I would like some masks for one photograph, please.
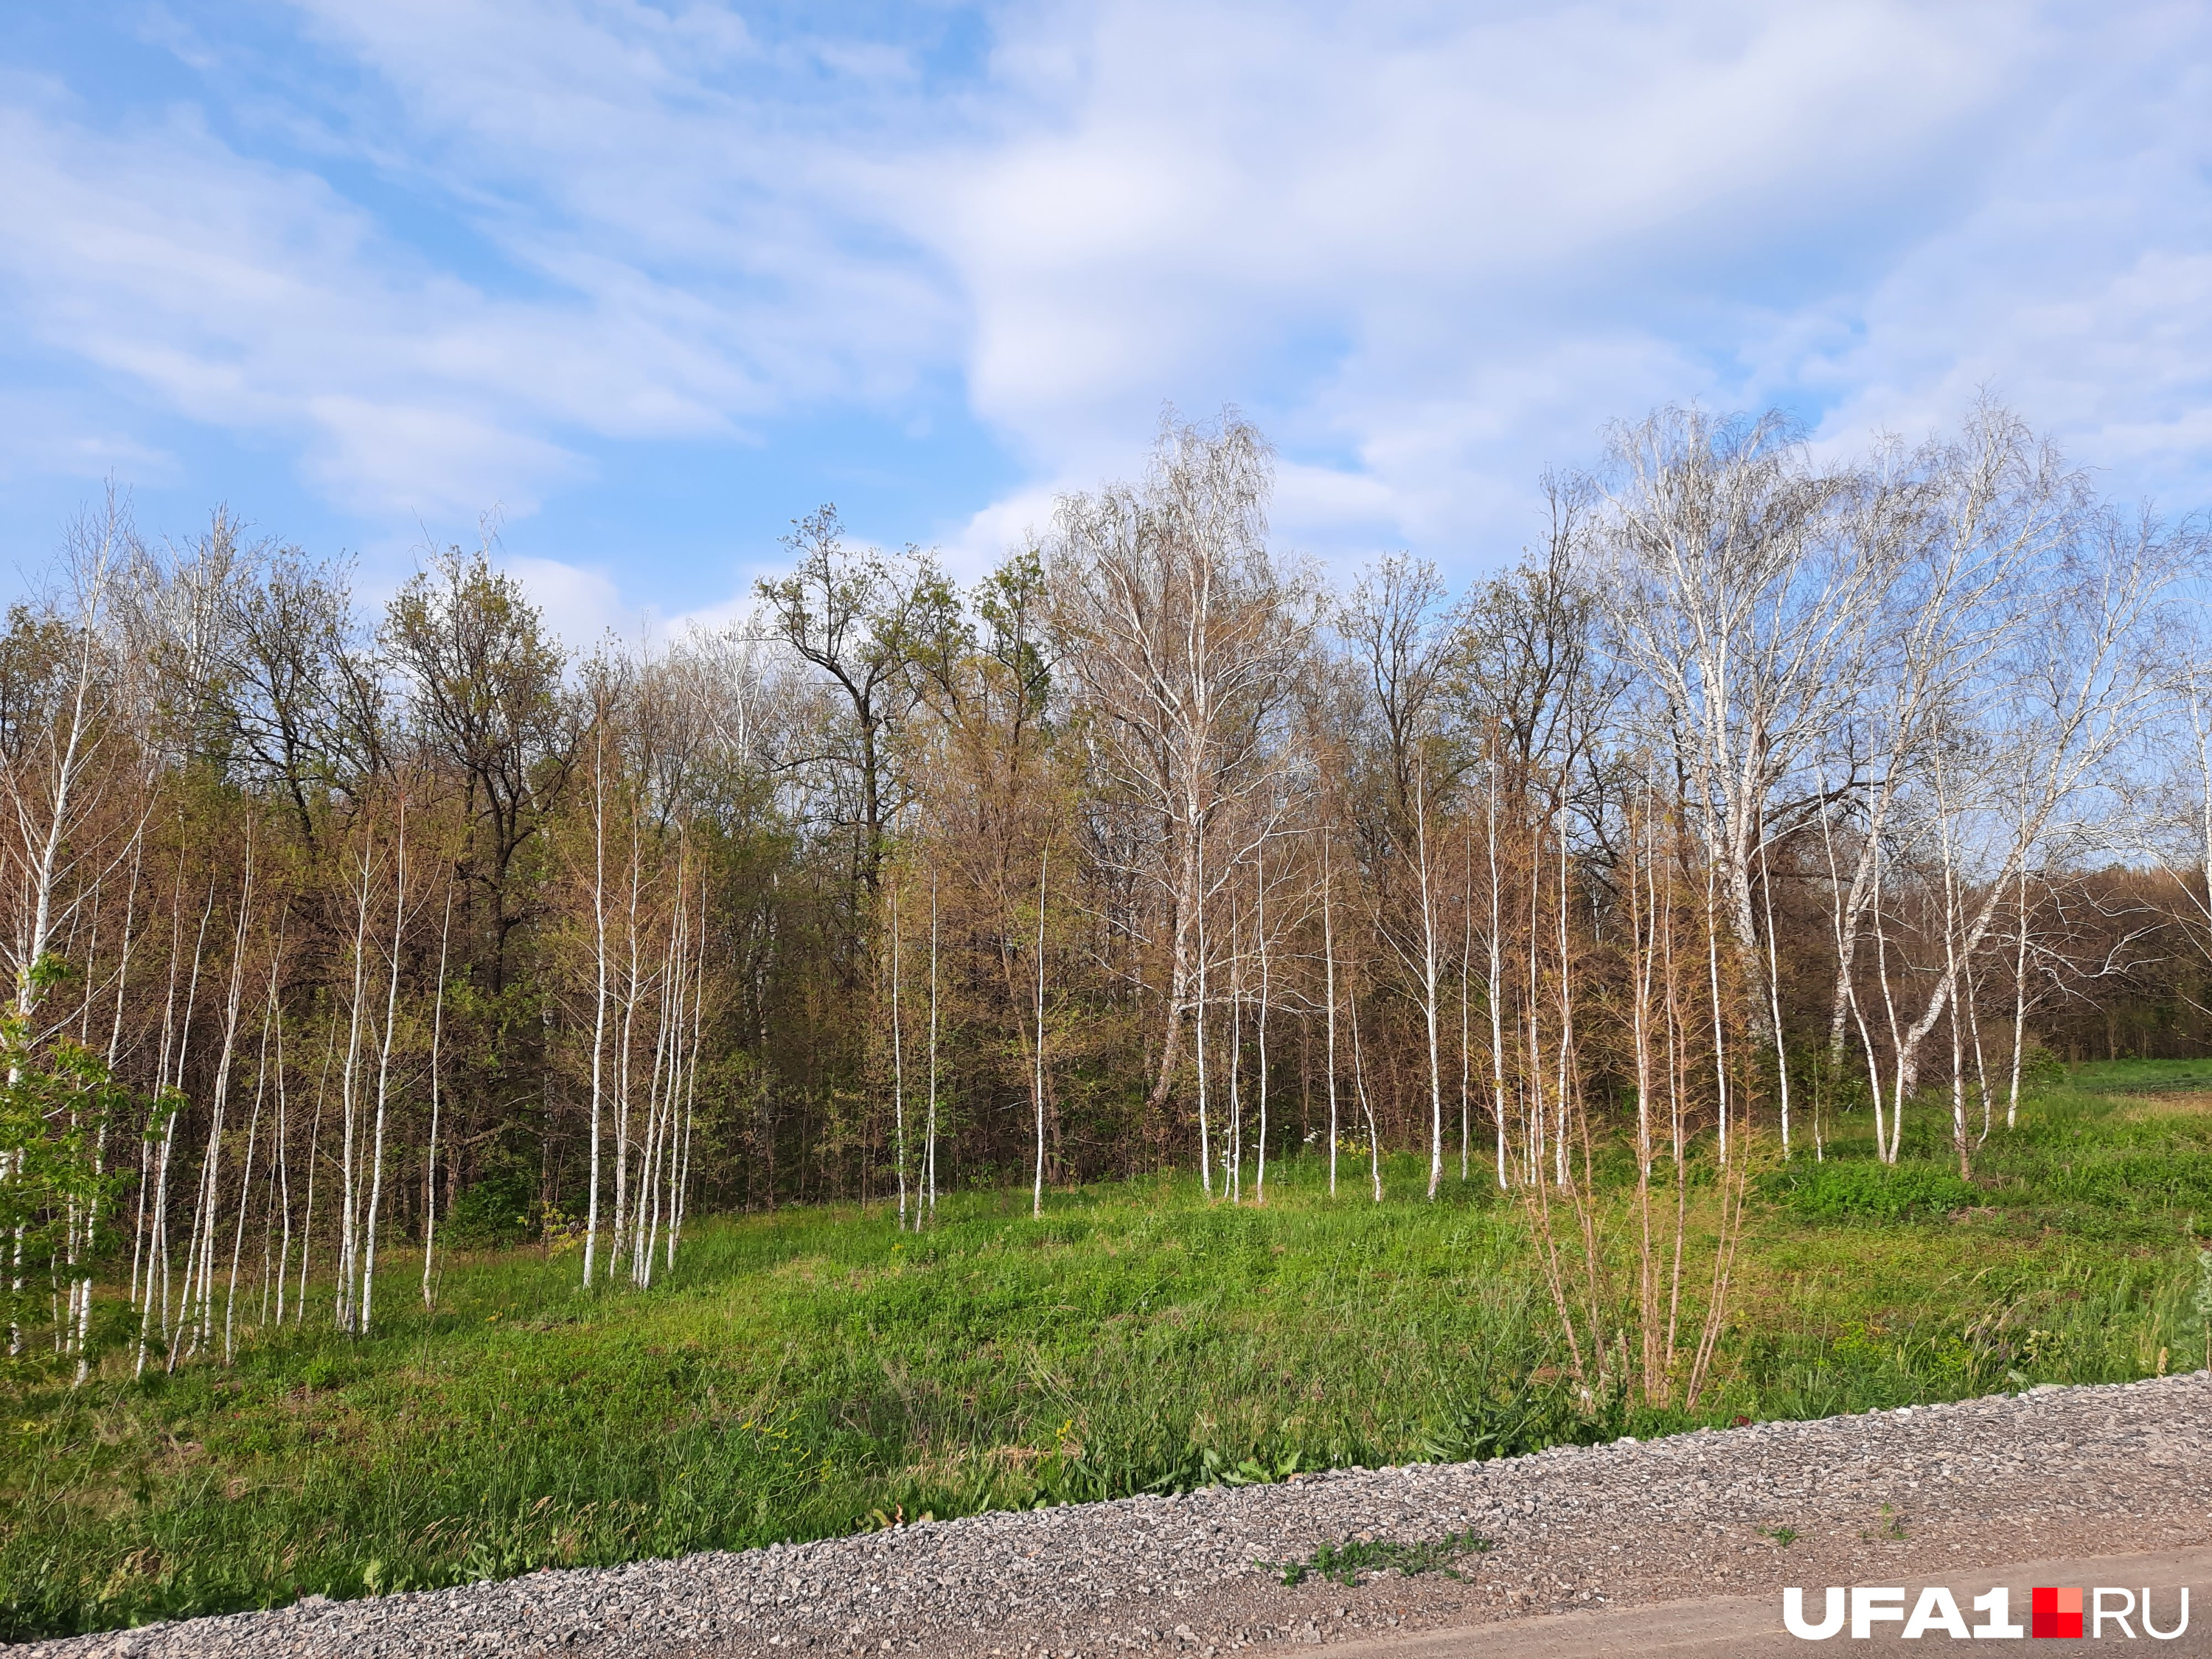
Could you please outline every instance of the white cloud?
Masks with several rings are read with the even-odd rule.
[[[604,569],[587,568],[550,558],[503,554],[498,559],[499,568],[516,580],[539,611],[544,623],[574,653],[588,653],[610,635],[632,642],[653,631],[651,613],[625,599],[614,579]]]
[[[1619,300],[1625,259],[1706,267],[1771,240],[1763,220],[1801,220],[1803,191],[1895,181],[1923,167],[1926,143],[1984,107],[2021,32],[2014,8],[1963,7],[1942,14],[1876,3],[1807,9],[1741,6],[1494,8],[1440,23],[1413,8],[1306,9],[1142,3],[1103,9],[1086,38],[1084,73],[1066,114],[987,148],[919,162],[931,188],[909,196],[913,227],[962,271],[977,307],[975,391],[983,407],[1014,421],[1101,396],[1157,401],[1162,382],[1194,357],[1218,364],[1274,345],[1282,327],[1318,319],[1369,340],[1425,348],[1467,337],[1469,300],[1527,301],[1509,285],[1561,282]]]
[[[1842,403],[1838,423],[1950,421],[1986,380],[2018,386],[2025,411],[2104,454],[2140,447],[2179,454],[2201,428],[2212,362],[2203,283],[2206,18],[2184,7],[1908,6],[1869,1],[1808,9],[1743,4],[1310,8],[1120,4],[1089,13],[1070,46],[1065,12],[1043,13],[1006,57],[1006,80],[1048,112],[977,151],[921,160],[906,221],[959,270],[976,314],[971,395],[1053,472],[1124,466],[1159,399],[1244,401],[1293,450],[1343,456],[1324,476],[1286,468],[1278,524],[1323,550],[1412,541],[1457,562],[1505,556],[1535,530],[1534,483],[1542,468],[1593,457],[1603,423],[1663,401]],[[2088,409],[2094,402],[2139,410],[2148,434]]]
[[[251,160],[215,137],[189,109],[118,131],[97,131],[68,100],[34,88],[0,111],[0,286],[27,340],[134,385],[192,421],[295,443],[306,474],[335,501],[367,514],[472,512],[495,501],[526,513],[548,488],[585,475],[575,440],[726,437],[801,396],[867,395],[906,379],[915,356],[896,337],[915,283],[898,269],[824,259],[805,303],[826,320],[811,331],[793,327],[770,296],[742,290],[742,272],[706,265],[671,281],[623,256],[655,211],[649,192],[605,187],[624,214],[567,236],[516,215],[507,240],[554,287],[528,298],[493,292],[441,268],[433,250],[409,245],[314,173]],[[835,337],[845,362],[824,364],[821,343]],[[582,112],[552,98],[563,119]]]
[[[0,478],[20,479],[40,476],[80,482],[125,477],[142,485],[173,483],[182,474],[181,464],[173,453],[106,421],[70,387],[17,385],[0,387]]]
[[[2212,104],[2212,23],[2166,14],[2136,39],[2139,52],[2167,58],[2169,69],[2117,85],[2094,76],[2013,157],[1985,198],[1901,257],[1870,289],[1854,313],[1804,319],[1796,337],[1778,342],[1771,374],[1832,388],[1838,401],[1826,428],[1835,434],[1880,426],[1913,434],[1942,422],[1985,387],[2064,437],[2076,460],[2094,462],[2124,492],[2158,487],[2202,505],[2212,488],[2212,125],[2203,114]]]
[[[811,15],[787,38],[718,3],[659,9],[640,0],[295,0],[314,51],[254,85],[249,127],[287,135],[286,163],[254,159],[187,108],[101,128],[52,88],[0,88],[0,280],[21,330],[198,422],[277,438],[319,490],[363,514],[526,513],[556,489],[604,475],[605,441],[751,437],[793,414],[865,406],[902,420],[949,379],[1030,472],[948,538],[947,560],[975,574],[1049,517],[1054,494],[1135,470],[1164,400],[1198,415],[1237,401],[1285,444],[1278,526],[1285,540],[1335,559],[1408,544],[1462,566],[1506,557],[1532,532],[1535,476],[1591,457],[1603,421],[1678,398],[1726,405],[1778,398],[1824,414],[1830,435],[1940,424],[1988,384],[2118,475],[2203,494],[2212,386],[2211,18],[2194,4],[1841,0],[1812,8],[1720,0],[1306,5],[1227,0],[1073,0],[992,11],[988,60],[969,69],[924,65],[937,11],[878,14],[866,35]],[[213,29],[157,16],[150,34],[210,66],[209,92],[241,73]],[[368,204],[396,196],[436,222],[428,232]],[[621,599],[563,578],[580,616]]]
[[[996,500],[977,511],[937,550],[947,568],[960,581],[970,583],[981,580],[1013,553],[1052,533],[1060,496],[1097,485],[1097,480],[1088,477],[1030,486]]]

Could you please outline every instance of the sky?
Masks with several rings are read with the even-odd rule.
[[[1673,0],[1671,3],[1265,3],[714,4],[709,0],[91,0],[0,9],[0,567],[33,585],[70,519],[113,481],[149,535],[189,538],[221,502],[265,535],[356,560],[364,595],[389,592],[427,550],[484,534],[570,639],[736,613],[795,517],[833,501],[858,539],[929,546],[971,578],[1051,518],[1055,496],[1135,472],[1164,414],[1242,410],[1279,447],[1275,541],[1341,569],[1407,548],[1463,580],[1510,562],[1538,532],[1540,476],[1595,460],[1607,424],[1671,402],[1790,410],[1823,447],[1939,431],[1984,393],[2005,400],[2119,495],[2182,512],[2212,503],[2212,7],[2194,3]]]

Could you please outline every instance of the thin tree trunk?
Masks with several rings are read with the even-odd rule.
[[[422,1291],[426,1314],[434,1309],[433,1274],[436,1214],[436,1155],[441,1110],[441,1075],[442,1018],[454,887],[449,877],[441,922],[438,979],[434,993],[434,1017],[429,1064],[430,1119],[424,1171],[424,1255]]]
[[[366,1247],[361,1279],[359,1334],[366,1336],[370,1330],[388,1109],[390,1064],[395,1033],[405,905],[406,802],[404,793],[398,802],[395,872],[394,919],[386,1017],[378,1073],[370,1187],[366,1227]]]
[[[1427,1199],[1434,1203],[1440,1189],[1443,1169],[1443,1125],[1439,1033],[1439,957],[1432,876],[1428,851],[1425,766],[1416,799],[1416,848],[1419,863],[1423,931],[1423,1008],[1426,1040],[1431,1121]]]
[[[335,1319],[339,1329],[352,1331],[356,1328],[357,1207],[356,1153],[357,1118],[356,1092],[365,990],[364,982],[373,842],[365,840],[361,856],[360,885],[356,896],[356,927],[353,949],[354,968],[345,1066],[341,1076],[342,1146],[341,1150],[342,1194]]]
[[[1644,801],[1647,822],[1640,841],[1633,839],[1633,818],[1629,824],[1632,839],[1627,872],[1633,981],[1631,997],[1632,1048],[1635,1070],[1638,1277],[1638,1299],[1643,1396],[1647,1403],[1660,1404],[1662,1374],[1657,1346],[1658,1322],[1653,1254],[1650,1178],[1653,1154],[1650,1105],[1654,1085],[1650,1027],[1652,975],[1658,949],[1655,918],[1658,896],[1653,878],[1650,905],[1644,902],[1646,879],[1652,878],[1651,793],[1647,788]]]
[[[1569,935],[1571,902],[1567,840],[1563,824],[1559,834],[1559,977],[1562,1021],[1557,1052],[1558,1077],[1555,1095],[1558,1114],[1553,1140],[1556,1182],[1563,1189],[1571,1186],[1569,1132],[1573,1098],[1570,1092],[1571,1066],[1575,1057],[1576,1033],[1573,1018],[1573,963]]]
[[[174,1021],[178,979],[182,963],[181,936],[185,854],[180,828],[178,866],[172,905],[172,942],[167,986],[165,998],[161,1048],[156,1070],[154,1103],[149,1110],[160,1110],[169,1080],[169,1068],[176,1032]],[[150,1116],[146,1137],[142,1137],[131,1287],[131,1306],[140,1306],[142,1265],[146,1270],[143,1293],[151,1301],[151,1260],[141,1261],[150,1243],[148,1235],[152,1124]],[[111,1040],[111,1068],[124,1018],[123,1001],[119,992],[113,1032]]]
[[[1255,943],[1259,957],[1260,993],[1257,1012],[1258,1086],[1258,1153],[1255,1193],[1255,1202],[1264,1206],[1268,1138],[1269,1085],[1270,1082],[1267,1027],[1271,991],[1269,940],[1265,921],[1265,843],[1256,860],[1255,899]]]
[[[319,1133],[326,1097],[328,1073],[336,1049],[336,1024],[333,1020],[329,1026],[325,1063],[319,1073],[307,1160],[308,1177],[305,1194],[301,1231],[301,1251],[295,1318],[295,1328],[303,1322],[313,1238],[313,1203]]]
[[[292,1210],[289,1190],[289,1132],[283,1003],[279,999],[275,1010],[276,1054],[276,1163],[274,1176],[277,1185],[282,1235],[276,1273],[276,1302],[274,1322],[280,1331],[284,1322],[292,1238]]]
[[[593,1284],[597,1256],[604,1099],[604,1054],[607,1018],[608,977],[605,905],[605,737],[603,717],[595,735],[592,817],[594,847],[593,906],[596,981],[591,1075],[590,1168],[586,1238],[582,1267],[583,1285],[587,1291]]]
[[[1532,824],[1529,851],[1528,962],[1527,1018],[1528,1065],[1527,1110],[1528,1181],[1539,1185],[1544,1182],[1543,1158],[1549,1109],[1543,1094],[1544,1067],[1539,1014],[1542,1001],[1540,981],[1540,903],[1542,884],[1541,828]]]
[[[196,1209],[193,1235],[187,1243],[185,1285],[176,1309],[177,1321],[173,1334],[171,1326],[171,1264],[168,1250],[167,1215],[165,1205],[157,1217],[162,1279],[162,1328],[165,1343],[182,1336],[191,1305],[194,1265],[197,1259],[198,1213]],[[172,1086],[178,1091],[177,1116],[172,1119],[173,1127],[179,1122],[187,1104],[182,1088],[204,956],[204,939],[215,902],[215,880],[211,874],[208,898],[196,945],[184,1017],[179,1030],[176,1069]],[[176,1349],[170,1346],[169,1364],[173,1369]]]
[[[1491,1024],[1491,1051],[1496,1140],[1496,1178],[1501,1193],[1510,1188],[1507,1164],[1508,1113],[1503,1028],[1504,994],[1502,882],[1498,854],[1497,768],[1494,752],[1488,772],[1486,796],[1486,842],[1490,882],[1490,926],[1488,943],[1488,972],[1486,989]]]
[[[902,914],[902,882],[892,890],[892,1048],[894,1064],[894,1104],[896,1170],[898,1229],[904,1232],[908,1221],[908,1158],[903,1106]]]
[[[1032,1218],[1041,1218],[1045,1167],[1046,1145],[1045,1050],[1046,1043],[1045,1012],[1046,974],[1045,954],[1046,905],[1048,845],[1041,853],[1036,945],[1036,1032],[1034,1088],[1036,1145]]]
[[[610,1273],[625,1253],[626,1228],[632,1224],[629,1179],[635,1016],[642,994],[639,950],[639,913],[641,860],[640,813],[635,800],[627,805],[630,832],[629,891],[626,927],[629,962],[626,984],[621,993],[622,1017],[616,1062],[616,1159],[613,1222],[609,1248]]]
[[[1463,893],[1463,934],[1462,956],[1461,1106],[1461,1179],[1463,1185],[1470,1180],[1471,1099],[1472,1057],[1471,1049],[1471,981],[1473,937],[1473,847],[1471,836],[1467,843],[1468,865]]]
[[[234,1355],[234,1312],[238,1279],[255,1153],[258,1124],[266,1085],[270,1017],[265,1015],[253,1103],[249,1121],[248,1141],[240,1182],[239,1206],[228,1285],[224,1322],[224,1364],[231,1364]],[[276,975],[276,961],[272,959],[269,1003],[273,1010]],[[281,930],[278,953],[281,957]]]
[[[1231,1032],[1228,1057],[1228,1120],[1224,1133],[1224,1191],[1233,1206],[1241,1202],[1242,1127],[1241,1066],[1243,1049],[1242,1018],[1244,997],[1241,920],[1233,904],[1231,927]]]
[[[1968,1018],[1978,1096],[1981,1110],[1982,1124],[1975,1146],[1985,1144],[1992,1127],[1993,1103],[1989,1084],[1984,1047],[1978,1019],[1979,988],[1976,982],[1971,958],[1965,965],[1966,986],[1964,1002]]]
[[[1382,1200],[1382,1185],[1380,1171],[1380,1136],[1364,1070],[1364,1055],[1358,1007],[1357,980],[1348,990],[1351,1034],[1353,1052],[1356,1091],[1368,1129],[1373,1201],[1378,1204]]]
[[[1665,1014],[1667,1027],[1670,1147],[1674,1167],[1676,1205],[1669,1273],[1668,1305],[1662,1357],[1670,1399],[1678,1356],[1682,1277],[1687,1237],[1687,1168],[1685,1108],[1689,1060],[1674,940],[1672,866],[1679,863],[1680,833],[1679,822],[1675,827],[1676,850],[1668,860],[1670,869],[1668,899],[1658,917],[1662,935],[1662,969],[1666,988]]]
[[[106,1073],[111,1079],[114,1075],[118,1058],[130,962],[134,941],[135,901],[141,875],[144,827],[152,808],[149,806],[134,824],[131,845],[131,871],[126,890],[126,908],[116,975],[116,1006],[106,1052]],[[90,1265],[95,1255],[96,1212],[87,1216],[85,1228],[86,1272],[82,1281],[77,1334],[78,1382],[84,1381],[88,1370],[89,1323],[94,1279]],[[138,1205],[143,1216],[146,1143],[141,1137]],[[136,1303],[137,1241],[135,1237],[131,1300]],[[104,1174],[105,1129],[103,1125],[100,1149],[100,1174]]]
[[[2018,932],[2015,962],[2015,991],[2006,1122],[2008,1130],[2016,1127],[2021,1088],[2026,1005],[2026,971],[2028,939],[2027,872],[2024,860],[2019,878]],[[2206,857],[2212,860],[2212,848],[2208,848]]]
[[[1336,959],[1334,948],[1331,872],[1329,864],[1329,842],[1325,831],[1322,890],[1327,1003],[1327,1065],[1329,1122],[1328,1180],[1331,1197],[1337,1193],[1339,1146],[1340,1137],[1338,1096]]]
[[[1209,1200],[1212,1198],[1212,1146],[1210,1135],[1207,1054],[1208,975],[1210,951],[1202,896],[1194,926],[1198,941],[1197,990],[1194,1030],[1202,1189]]]
[[[936,1216],[938,1192],[937,1148],[938,1133],[939,1016],[939,933],[937,874],[933,867],[931,894],[931,942],[929,1018],[929,1091],[927,1115],[925,1165],[928,1212],[933,1223]]]
[[[1706,882],[1705,927],[1715,1054],[1714,1064],[1717,1108],[1719,1164],[1723,1170],[1729,1165],[1730,1147],[1730,1104],[1727,1078],[1724,1021],[1719,971],[1720,959],[1718,918],[1716,890],[1717,871],[1710,853],[1706,860]],[[1710,823],[1706,845],[1711,848],[1714,844]]]
[[[1877,975],[1890,1034],[1893,1066],[1893,1109],[1886,1141],[1881,1094],[1876,1091],[1875,1110],[1878,1155],[1884,1163],[1895,1164],[1901,1139],[1902,1119],[1906,1083],[1903,1036],[1899,1025],[1897,1006],[1889,975],[1887,933],[1882,900],[1879,854],[1872,911],[1876,952]]]
[[[1774,1049],[1778,1074],[1779,1128],[1782,1150],[1785,1161],[1791,1157],[1792,1145],[1790,1074],[1780,1003],[1778,957],[1771,900],[1771,877],[1765,836],[1762,834],[1759,845],[1761,892],[1766,933],[1768,976]]]
[[[708,953],[708,883],[701,881],[698,939],[693,973],[691,1063],[686,1072],[684,1135],[672,1198],[672,1207],[665,1265],[672,1272],[681,1230],[688,1212],[688,1197],[700,1045],[702,1038],[706,963]]]
[[[680,865],[676,902],[659,975],[662,990],[656,1025],[653,1060],[648,1086],[646,1133],[634,1227],[633,1279],[642,1289],[652,1283],[661,1219],[662,1176],[669,1116],[678,1085],[684,979],[677,963],[684,948],[683,926],[687,910]]]
[[[184,1296],[185,1317],[192,1334],[191,1344],[172,1348],[169,1370],[213,1342],[212,1278],[218,1231],[222,1143],[227,1123],[228,1098],[242,1000],[253,883],[253,848],[249,835],[238,913],[234,926],[230,981],[224,1006],[223,1036],[211,1097],[209,1138],[187,1260]]]

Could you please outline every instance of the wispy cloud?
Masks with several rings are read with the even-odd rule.
[[[1280,532],[1330,557],[1410,544],[1465,568],[1507,556],[1530,532],[1536,475],[1591,454],[1603,422],[1667,399],[1790,403],[1834,434],[1936,425],[1990,386],[2127,485],[2205,496],[2212,402],[2212,17],[2191,4],[1632,3],[1332,6],[1149,0],[793,15],[627,0],[298,0],[272,37],[174,1],[146,34],[179,64],[179,95],[97,112],[66,70],[0,84],[0,283],[18,328],[47,362],[82,364],[88,409],[109,388],[190,422],[250,435],[366,525],[503,506],[513,520],[582,489],[650,508],[656,442],[774,444],[830,411],[863,408],[916,431],[954,411],[984,423],[1021,476],[976,480],[945,529],[949,557],[970,570],[1049,517],[1054,493],[1134,465],[1162,406],[1245,405],[1284,443]],[[649,607],[661,573],[627,560],[608,591],[570,583],[574,607]],[[82,454],[161,453],[119,422]]]

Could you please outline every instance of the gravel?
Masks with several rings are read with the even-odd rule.
[[[1480,1463],[1330,1471],[1272,1485],[926,1522],[878,1534],[597,1570],[547,1571],[507,1581],[334,1604],[317,1596],[279,1610],[165,1624],[9,1650],[44,1659],[201,1659],[567,1653],[680,1656],[784,1652],[1059,1656],[1188,1650],[1197,1659],[1264,1643],[1310,1644],[1604,1605],[1726,1595],[1960,1569],[2052,1555],[2186,1547],[2212,1540],[2212,1373],[2126,1384],[2033,1389],[2022,1395],[1808,1422],[1778,1422]],[[1433,1540],[1471,1528],[1493,1547],[1459,1563],[1462,1576],[1374,1572],[1352,1586],[1310,1577],[1294,1588],[1264,1564],[1305,1560],[1324,1542]]]

